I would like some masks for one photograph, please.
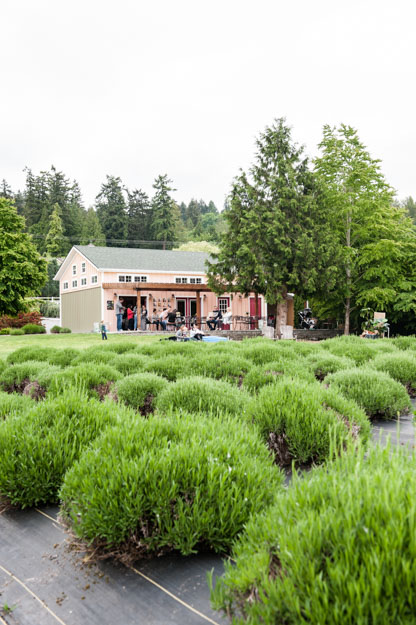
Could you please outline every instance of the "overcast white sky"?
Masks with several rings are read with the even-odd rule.
[[[152,181],[160,173],[167,173],[176,187],[175,199],[187,201],[194,197],[212,200],[220,207],[239,168],[247,168],[253,159],[255,137],[276,117],[286,116],[297,141],[306,145],[307,153],[314,156],[325,123],[354,125],[373,157],[380,158],[388,182],[396,188],[399,198],[416,194],[415,59],[415,29],[416,7],[414,0],[229,0],[202,2],[195,0],[111,0],[0,0],[0,42],[1,93],[0,102],[0,179],[5,177],[14,190],[24,187],[23,167],[28,166],[36,173],[52,164],[80,183],[86,205],[92,204],[106,174],[119,175],[127,186],[152,193]]]

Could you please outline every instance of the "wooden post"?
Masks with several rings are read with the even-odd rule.
[[[259,309],[259,296],[257,292],[255,292],[255,317],[256,315],[255,324],[255,329],[258,329],[258,325]]]
[[[196,311],[197,323],[199,326],[200,328],[201,322],[201,295],[200,291],[196,291]]]
[[[138,288],[137,290],[137,294],[136,303],[137,311],[138,327],[140,323],[141,299],[141,292]]]
[[[287,312],[287,325],[294,326],[294,299],[294,297],[287,298],[287,303],[288,307]]]

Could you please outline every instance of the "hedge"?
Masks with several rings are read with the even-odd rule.
[[[237,352],[231,358],[228,354],[208,353],[205,352],[193,358],[190,362],[189,368],[193,375],[202,376],[218,379],[241,385],[245,376],[249,370],[253,367],[253,363],[249,359],[241,357]]]
[[[239,415],[243,413],[250,398],[247,394],[238,390],[227,382],[195,376],[181,379],[174,383],[169,384],[160,394],[156,401],[156,405],[159,412],[166,412],[172,409],[177,410],[182,410],[190,413],[227,414]]]
[[[48,399],[20,415],[10,414],[6,420],[0,423],[0,447],[3,451],[0,455],[0,494],[13,504],[23,507],[58,501],[58,491],[66,471],[78,458],[82,450],[109,424],[114,424],[124,409],[111,402],[101,403],[71,390],[54,399]]]
[[[321,350],[319,352],[313,353],[306,358],[306,362],[318,380],[322,380],[330,373],[354,367],[354,361],[349,358],[340,356]]]
[[[115,355],[110,359],[108,364],[116,369],[125,375],[130,375],[145,370],[148,359],[143,355],[129,352],[124,354]]]
[[[255,399],[251,400],[247,407],[247,418],[257,425],[264,441],[275,455],[276,461],[280,466],[289,465],[294,461],[299,464],[320,463],[329,458],[331,454],[340,449],[350,440],[359,436],[367,441],[370,431],[370,426],[365,414],[353,401],[348,401],[339,393],[327,390],[315,382],[310,384],[294,379],[282,378],[272,385],[263,388]]]
[[[370,367],[345,370],[326,376],[325,383],[341,391],[345,396],[354,400],[362,407],[370,418],[393,418],[410,409],[410,402],[409,397],[406,391],[400,383],[392,379],[390,375],[381,371],[376,371]]]
[[[225,575],[219,579],[211,595],[214,608],[223,610],[236,623],[275,625],[280,622],[289,625],[385,625],[414,623],[416,610],[414,539],[416,532],[416,517],[414,513],[414,502],[416,498],[415,455],[409,458],[405,450],[375,447],[365,456],[363,449],[359,454],[345,454],[334,462],[301,477],[295,476],[289,489],[277,496],[276,503],[265,512],[252,518],[235,547],[232,560],[225,561]]]
[[[50,392],[55,395],[60,394],[63,389],[70,387],[82,388],[86,390],[91,397],[102,397],[108,394],[111,389],[112,383],[121,378],[121,373],[109,365],[97,363],[93,366],[83,363],[76,366],[69,367],[57,374],[52,381],[50,388]]]
[[[219,552],[227,550],[252,514],[260,511],[271,502],[282,484],[282,474],[273,467],[272,462],[256,433],[235,420],[199,419],[183,414],[159,419],[154,417],[132,423],[121,423],[105,432],[67,473],[61,491],[64,513],[70,521],[75,534],[94,546],[135,556],[176,550],[185,555],[209,548]]]
[[[27,324],[35,324],[39,326],[41,325],[41,316],[39,312],[35,311],[32,311],[27,313],[20,313],[15,317],[11,317],[7,315],[0,316],[0,329],[5,328],[16,328],[20,329]]]
[[[46,329],[43,325],[39,325],[30,323],[25,325],[20,329],[22,329],[24,334],[44,334],[46,333]]]
[[[7,362],[11,364],[16,364],[21,363],[32,360],[33,361],[48,361],[50,362],[53,357],[57,355],[60,351],[54,348],[49,347],[31,346],[20,348],[14,351],[7,356]]]
[[[190,365],[190,360],[183,355],[177,354],[179,355],[167,355],[166,357],[149,360],[146,367],[148,371],[164,377],[170,381],[173,381],[188,374],[191,370]]]

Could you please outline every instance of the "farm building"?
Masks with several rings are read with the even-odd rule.
[[[61,310],[61,324],[75,332],[93,332],[94,325],[103,320],[110,332],[116,330],[115,304],[118,298],[123,298],[124,305],[141,307],[144,303],[150,315],[155,308],[158,314],[166,307],[176,308],[183,316],[205,318],[216,305],[224,312],[231,306],[233,319],[241,319],[240,323],[246,322],[246,330],[254,326],[249,320],[256,314],[255,296],[244,297],[240,294],[225,294],[218,296],[206,285],[205,264],[209,257],[207,253],[127,248],[97,247],[90,245],[73,247],[54,278],[60,282]],[[258,317],[265,317],[274,313],[265,303],[263,297],[258,297]],[[282,323],[292,321],[287,313]]]

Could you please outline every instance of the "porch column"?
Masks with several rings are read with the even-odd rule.
[[[136,303],[138,319],[138,326],[139,324],[140,317],[141,303],[141,291],[138,289],[136,289],[137,293]]]
[[[257,328],[258,330],[258,326],[259,308],[259,296],[257,292],[255,294],[255,314],[256,318],[254,326],[256,330]]]
[[[196,291],[196,311],[197,323],[201,324],[201,296],[200,291]]]

